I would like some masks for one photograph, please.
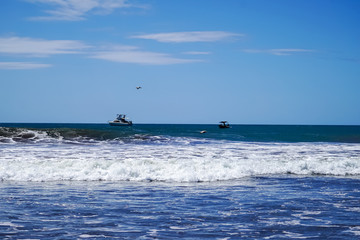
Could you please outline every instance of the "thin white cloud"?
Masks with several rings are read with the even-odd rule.
[[[243,52],[252,53],[264,53],[281,56],[292,55],[302,53],[309,53],[314,52],[314,50],[306,49],[267,49],[263,50],[259,49],[244,49]]]
[[[6,38],[0,38],[0,54],[23,55],[28,56],[39,57],[43,57],[56,54],[72,54],[79,53],[83,50],[90,47],[79,41],[67,40],[49,40],[28,38],[12,37],[8,37]]]
[[[245,35],[241,34],[238,34],[229,32],[219,31],[192,31],[190,32],[182,32],[160,33],[154,34],[136,35],[131,37],[131,38],[155,40],[159,42],[170,42],[174,43],[191,42],[213,42],[231,39],[235,37],[241,37]]]
[[[31,3],[47,5],[51,9],[44,11],[49,15],[45,16],[39,16],[30,18],[31,20],[48,21],[56,20],[65,21],[75,21],[84,20],[90,14],[102,15],[106,15],[112,13],[115,9],[122,8],[126,8],[131,6],[127,0],[26,0]]]
[[[27,69],[32,69],[47,68],[53,66],[50,64],[35,63],[29,62],[0,62],[0,69],[16,70]]]
[[[156,52],[144,51],[134,46],[130,46],[120,45],[103,48],[99,47],[96,51],[96,47],[89,46],[80,41],[68,40],[49,40],[28,38],[12,37],[0,37],[0,54],[15,57],[46,57],[58,54],[87,54],[91,58],[123,63],[145,64],[152,65],[165,65],[186,63],[199,62],[203,60],[197,59],[178,58],[169,54]],[[1,65],[1,69],[29,69],[50,67],[51,65],[47,64],[20,62],[3,62]]]
[[[125,63],[143,64],[150,65],[166,65],[188,63],[199,62],[202,60],[194,59],[187,59],[177,58],[170,55],[169,54],[153,52],[146,51],[142,51],[135,47],[129,46],[121,46],[110,50],[97,52],[97,53],[90,57],[94,58],[99,59],[116,62]]]

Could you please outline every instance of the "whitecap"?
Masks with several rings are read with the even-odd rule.
[[[51,144],[29,145],[13,145],[0,146],[0,179],[4,181],[59,181],[63,180],[70,181],[154,181],[177,182],[208,182],[232,180],[252,176],[285,174],[310,175],[353,176],[360,177],[360,153],[356,152],[360,144],[346,144],[280,143],[274,144],[262,143],[226,142],[214,142],[198,145],[184,144],[186,145],[172,144],[157,145],[147,144],[114,144],[103,142],[81,145],[65,144],[55,145]],[[270,154],[274,151],[278,154]]]

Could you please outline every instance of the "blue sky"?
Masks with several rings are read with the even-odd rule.
[[[223,120],[239,124],[360,124],[360,0],[180,0],[5,0],[0,2],[0,122],[104,123],[114,118],[117,113],[126,113],[136,123],[216,123]],[[143,86],[138,91],[135,86]]]

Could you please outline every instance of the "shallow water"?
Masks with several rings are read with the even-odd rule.
[[[225,239],[253,238],[258,239],[292,239],[296,238],[309,239],[353,239],[360,235],[360,192],[360,180],[351,178],[273,176],[269,177],[253,177],[235,181],[204,183],[167,183],[151,182],[145,183],[123,182],[50,182],[44,183],[20,182],[1,182],[0,187],[0,237],[5,238],[21,238],[42,239],[46,238],[63,239],[87,238],[152,239],[194,239],[198,238]]]

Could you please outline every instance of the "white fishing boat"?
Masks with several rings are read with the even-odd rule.
[[[124,114],[117,114],[117,116],[115,120],[107,122],[110,124],[108,125],[115,126],[130,126],[132,125],[132,121],[128,120],[127,118],[126,120],[126,115]]]

